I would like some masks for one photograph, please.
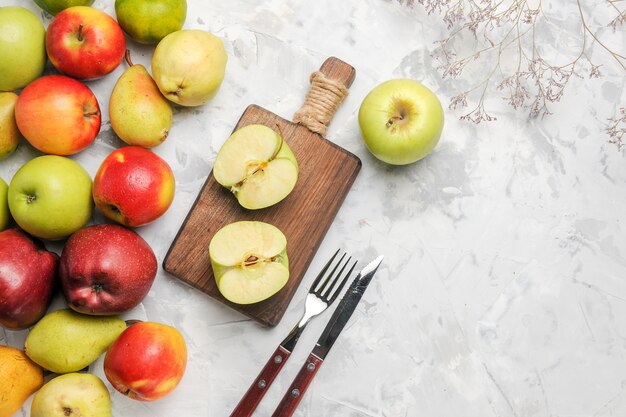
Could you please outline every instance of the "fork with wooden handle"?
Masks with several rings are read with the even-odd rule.
[[[342,255],[329,274],[327,272],[340,251],[337,250],[318,275],[311,286],[305,302],[305,309],[302,317],[282,342],[278,346],[244,396],[230,415],[230,417],[250,417],[291,354],[299,338],[307,324],[311,319],[326,310],[334,301],[345,285],[356,265],[356,260],[345,274],[343,274],[351,260],[351,257],[344,261],[346,254]]]
[[[380,255],[361,270],[349,286],[330,319],[313,349],[309,355],[291,384],[271,417],[291,417],[295,411],[303,396],[339,335],[349,320],[382,261],[384,256]]]

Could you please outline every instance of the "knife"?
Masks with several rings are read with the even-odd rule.
[[[355,278],[345,293],[312,351],[291,384],[272,416],[273,417],[288,417],[293,414],[306,390],[322,364],[331,348],[350,318],[366,289],[381,263],[383,258],[382,254],[364,267]]]

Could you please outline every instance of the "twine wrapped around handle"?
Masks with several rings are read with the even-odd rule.
[[[324,136],[331,120],[334,114],[339,106],[348,94],[348,88],[342,83],[327,77],[321,71],[315,71],[310,77],[311,87],[302,106],[294,115],[293,120],[295,123],[302,124],[310,130]]]

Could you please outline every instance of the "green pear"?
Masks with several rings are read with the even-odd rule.
[[[109,101],[109,116],[113,130],[123,141],[130,145],[135,145],[150,148],[161,144],[167,137],[172,125],[173,114],[169,102],[164,98],[155,82],[143,65],[133,64],[128,50],[125,57],[129,67],[120,77],[114,87]]]
[[[170,33],[180,30],[183,26],[186,18],[187,10],[187,0],[115,0],[115,10],[118,23],[122,28],[133,40],[146,44],[156,44],[164,37]]]
[[[67,8],[75,6],[91,6],[94,2],[94,0],[34,0],[35,3],[44,10],[53,15],[55,15]]]
[[[86,367],[98,358],[117,338],[126,328],[126,322],[120,318],[109,316],[93,316],[81,314],[69,309],[64,309],[52,312],[43,317],[31,330],[27,336],[25,343],[25,352],[33,361],[44,368],[56,373],[66,373],[78,371]]]
[[[112,409],[109,391],[101,379],[95,375],[87,373],[68,373],[54,378],[45,384],[35,395],[32,402],[30,417],[65,417],[70,416],[83,417],[111,417]]]
[[[13,153],[16,149],[21,138],[15,118],[15,107],[18,97],[14,92],[0,92],[0,161]]]

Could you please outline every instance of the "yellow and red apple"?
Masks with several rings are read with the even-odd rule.
[[[113,71],[121,62],[125,53],[126,45],[124,34],[120,26],[111,16],[100,10],[87,6],[74,6],[65,9],[56,15],[49,25],[46,34],[46,50],[51,63],[60,71],[72,77],[82,79],[92,79],[101,77]]]
[[[175,181],[173,173],[166,161],[150,150],[137,146],[127,146],[115,150],[106,157],[100,166],[94,179],[93,198],[96,205],[105,216],[117,222],[130,227],[137,227],[150,223],[165,213],[173,201],[175,189]]]
[[[26,140],[37,149],[45,153],[64,156],[74,154],[84,149],[93,143],[100,129],[101,123],[101,114],[98,102],[92,91],[83,83],[70,77],[59,75],[48,75],[35,80],[26,87],[18,97],[15,107],[15,118],[19,130]]]
[[[184,338],[176,328],[164,324],[153,322],[139,322],[128,327],[109,348],[104,359],[104,372],[106,377],[116,390],[133,399],[141,401],[153,401],[164,397],[174,390],[181,380],[185,372],[187,361],[187,350]]]
[[[15,119],[15,107],[18,97],[14,92],[0,92],[0,161],[14,153],[20,141],[21,137]]]

